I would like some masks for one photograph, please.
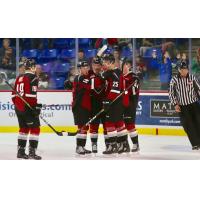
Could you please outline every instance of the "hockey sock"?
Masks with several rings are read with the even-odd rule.
[[[87,135],[85,134],[79,134],[81,133],[77,134],[76,139],[77,146],[83,146],[83,148],[86,144],[86,139]]]
[[[33,127],[35,128],[30,128],[30,133],[29,142],[29,146],[32,148],[37,149],[38,145],[40,131],[40,127]]]
[[[18,140],[18,147],[23,148],[27,147],[26,146],[27,140],[19,139]]]
[[[99,124],[90,124],[89,128],[90,130],[90,134],[91,142],[93,143],[97,143],[98,138],[98,134]]]
[[[25,148],[26,146],[28,136],[29,130],[29,128],[21,128],[19,129],[18,142],[18,147],[20,147]]]
[[[131,137],[131,140],[133,144],[138,144],[138,135]]]
[[[29,146],[34,149],[37,149],[38,145],[39,136],[37,135],[30,135],[29,140]]]
[[[98,133],[90,133],[91,135],[90,134],[91,140],[92,143],[97,143],[98,137]]]
[[[105,145],[108,145],[110,143],[109,138],[110,137],[106,134],[104,134],[104,137]]]
[[[133,144],[138,144],[138,136],[136,136],[134,137],[131,138]]]
[[[125,128],[124,122],[123,121],[119,121],[116,123],[117,133],[117,143],[121,143],[125,141],[127,138],[127,132]]]
[[[117,142],[120,143],[127,141],[128,138],[127,135],[123,135],[125,136],[121,136],[117,137]]]
[[[109,143],[113,143],[117,142],[117,131],[112,131],[107,133],[109,134],[107,135],[108,137],[108,143],[111,144]]]
[[[27,139],[28,136],[25,134],[19,134],[18,137],[18,146],[22,148],[25,148],[26,147]]]

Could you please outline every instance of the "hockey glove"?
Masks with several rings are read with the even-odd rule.
[[[35,116],[39,116],[41,112],[42,106],[42,104],[38,104],[34,107],[33,112],[33,113]]]
[[[105,71],[100,74],[100,78],[104,80],[106,80],[110,77],[112,76],[113,72],[113,70],[109,70]]]
[[[73,84],[70,80],[66,80],[64,83],[64,88],[68,90],[72,90],[73,88]]]

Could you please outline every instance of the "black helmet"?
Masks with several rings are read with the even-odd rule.
[[[93,59],[93,63],[96,64],[101,64],[99,65],[103,64],[101,62],[101,58],[99,57],[94,57]]]
[[[188,69],[188,63],[185,61],[180,61],[182,62],[177,63],[177,68],[180,69]]]
[[[30,68],[35,66],[36,64],[35,60],[33,59],[26,59],[24,62],[25,69],[30,69]]]
[[[89,66],[89,63],[86,61],[83,61],[79,62],[77,66],[78,68],[82,67]]]
[[[125,64],[130,64],[132,67],[132,60],[129,58],[126,57],[120,61],[122,61],[122,72]]]
[[[19,60],[19,67],[25,66],[25,63],[27,59],[26,57],[21,57]]]
[[[113,63],[115,62],[115,59],[113,55],[114,54],[105,54],[104,53],[103,60],[107,61],[111,61],[109,62]]]
[[[125,57],[122,61],[122,66],[124,66],[124,64],[130,64],[132,67],[132,59]]]

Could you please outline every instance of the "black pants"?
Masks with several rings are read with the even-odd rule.
[[[84,125],[90,120],[91,112],[86,109],[85,109],[80,106],[78,107],[77,105],[74,109],[73,107],[72,110],[74,118],[74,124],[77,125]]]
[[[15,110],[17,117],[20,129],[21,128],[35,128],[40,127],[40,123],[39,114],[38,116],[34,115],[30,109],[26,109],[26,111],[22,112],[18,110],[17,109],[16,107]]]
[[[98,113],[100,112],[103,107],[103,105],[102,101],[101,101],[93,96],[92,95],[91,100],[92,106],[91,117],[93,117]],[[102,114],[93,121],[92,120],[91,124],[101,124],[102,122],[102,125],[105,121],[105,112],[102,113]]]
[[[192,146],[200,146],[200,104],[197,102],[196,102],[189,105],[184,106],[180,106],[181,110],[181,111],[179,114],[181,122],[182,125],[185,131],[186,132],[190,142]]]
[[[121,121],[123,121],[123,117],[124,109],[122,102],[122,98],[120,98],[117,100],[110,106],[105,115],[105,121],[108,122],[115,123]]]
[[[124,122],[127,123],[134,123],[135,125],[136,115],[136,110],[138,102],[138,97],[132,96],[133,97],[129,98],[129,103],[128,107],[125,107],[124,110]]]

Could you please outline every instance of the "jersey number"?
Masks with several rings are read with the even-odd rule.
[[[24,83],[20,83],[19,85],[18,83],[16,89],[18,93],[22,96],[24,95]]]
[[[119,82],[114,81],[113,83],[113,87],[119,87]]]

